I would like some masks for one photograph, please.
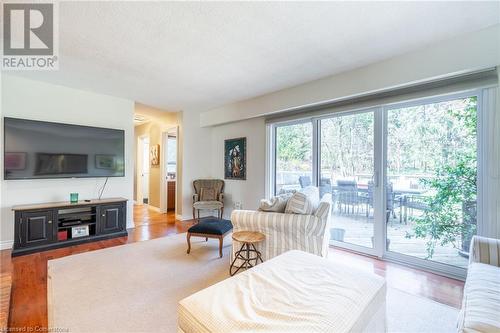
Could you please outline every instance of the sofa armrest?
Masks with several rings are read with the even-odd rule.
[[[194,194],[193,197],[193,203],[199,201],[199,195],[198,194]]]
[[[489,238],[477,236],[473,236],[470,247],[469,256],[469,263],[474,263],[474,262],[487,264],[495,266],[500,267],[500,240],[498,239]]]

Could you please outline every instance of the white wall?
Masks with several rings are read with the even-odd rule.
[[[264,120],[263,117],[219,126],[212,128],[212,139],[211,143],[212,151],[212,166],[211,164],[212,175],[216,178],[224,179],[224,140],[241,137],[247,137],[247,180],[225,180],[225,206],[224,217],[229,218],[236,202],[242,203],[242,209],[249,209],[254,210],[258,208],[259,202],[265,195],[264,183],[265,177],[265,155],[266,133]]]
[[[201,178],[213,178],[211,169],[212,151],[211,138],[212,132],[212,128],[201,128],[199,121],[200,110],[184,110],[179,120],[181,130],[179,134],[182,156],[182,169],[181,178],[177,183],[181,190],[178,194],[182,199],[182,219],[192,219],[192,196],[193,192],[192,181]]]
[[[25,79],[14,76],[2,74],[2,116],[102,127],[121,129],[125,130],[125,177],[110,178],[103,197],[123,197],[129,199],[127,210],[127,227],[133,227],[133,125],[134,102],[118,98]],[[104,183],[104,178],[31,180],[17,180],[5,181],[2,176],[1,187],[0,244],[4,248],[12,244],[14,229],[14,217],[11,209],[12,205],[60,201],[69,201],[69,192],[78,192],[81,199],[96,198],[98,189]],[[0,130],[3,131],[3,123]]]
[[[348,97],[361,95],[413,84],[431,79],[464,72],[498,66],[500,62],[500,24],[480,31],[466,34],[428,46],[412,52],[354,70],[346,72],[246,100],[222,106],[202,113],[200,117],[202,126],[212,126],[270,114],[303,106],[338,100]]]
[[[192,187],[191,183],[193,179],[204,177],[223,178],[223,142],[224,138],[247,136],[249,148],[247,157],[248,161],[247,170],[249,176],[247,181],[226,181],[226,217],[232,208],[234,201],[241,201],[243,208],[252,209],[257,207],[259,199],[265,196],[265,125],[262,116],[283,110],[296,108],[328,100],[333,100],[412,84],[434,78],[444,77],[452,73],[459,73],[500,65],[500,24],[481,31],[457,37],[434,45],[430,45],[416,51],[361,68],[244,101],[222,106],[213,110],[191,110],[184,120],[184,154],[189,155],[183,170],[187,173],[183,187],[184,218],[190,218],[191,202]],[[211,166],[207,170],[206,157],[211,157]]]

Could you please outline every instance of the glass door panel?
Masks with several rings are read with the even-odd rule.
[[[312,138],[313,134],[312,122],[306,122],[297,124],[285,125],[276,127],[275,140],[275,157],[275,195],[291,192],[313,184],[313,142]]]
[[[477,129],[477,97],[470,97],[447,101],[390,109],[386,112],[387,126],[387,212],[386,228],[388,251],[408,256],[440,262],[459,267],[467,267],[470,240],[476,229]]]
[[[332,192],[333,205],[331,224],[331,242],[342,242],[373,249],[374,239],[374,185],[373,181],[374,169],[374,111],[369,112],[351,113],[321,120],[319,125],[320,135],[320,175],[319,179],[321,195],[327,192]]]

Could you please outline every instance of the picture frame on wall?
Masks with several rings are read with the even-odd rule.
[[[246,166],[246,137],[240,137],[242,138],[228,139],[224,141],[224,178],[230,180],[230,179],[237,180],[246,180],[246,175],[247,171]]]
[[[150,147],[150,158],[151,166],[158,166],[160,163],[160,146],[159,144],[155,144]]]
[[[25,170],[26,168],[27,153],[23,152],[6,152],[4,156],[4,162],[5,170],[9,171],[16,170]]]
[[[95,156],[95,165],[97,169],[106,169],[111,170],[116,168],[116,166],[115,155],[97,154]]]

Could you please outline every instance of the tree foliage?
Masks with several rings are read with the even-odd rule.
[[[476,145],[472,144],[459,151],[453,153],[451,158],[441,167],[436,172],[435,178],[421,180],[426,186],[434,190],[435,194],[427,199],[428,208],[421,217],[414,218],[414,228],[412,234],[407,234],[408,238],[414,237],[427,239],[427,252],[428,258],[432,258],[437,245],[451,244],[456,248],[460,248],[463,244],[468,242],[475,232],[476,222],[477,176],[477,158]],[[460,123],[468,138],[475,140],[477,131],[477,101],[475,97],[464,100],[467,105],[463,108],[448,108],[448,113]]]

